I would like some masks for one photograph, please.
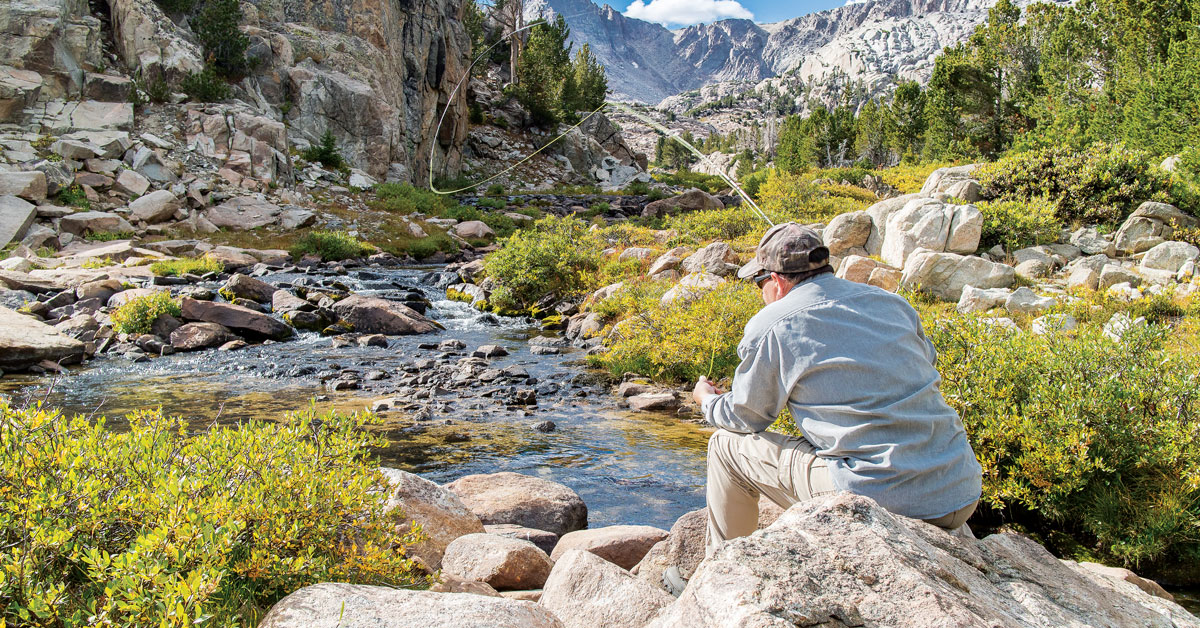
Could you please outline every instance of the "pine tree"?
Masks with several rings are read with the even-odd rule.
[[[607,80],[604,66],[600,64],[591,51],[589,45],[584,43],[576,54],[573,65],[573,73],[578,87],[579,95],[578,109],[590,111],[598,108],[605,102],[607,91]]]
[[[563,86],[570,69],[570,47],[566,42],[570,32],[564,18],[559,14],[553,23],[542,23],[534,26],[521,54],[518,67],[519,85],[518,94],[522,104],[529,110],[536,124],[556,123],[563,110],[562,103]]]

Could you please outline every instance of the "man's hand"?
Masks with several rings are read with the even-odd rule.
[[[693,390],[693,399],[701,408],[706,400],[711,396],[723,394],[723,391],[717,388],[702,375],[697,382]]]

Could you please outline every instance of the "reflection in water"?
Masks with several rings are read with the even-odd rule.
[[[319,385],[318,372],[383,370],[395,377],[416,358],[437,358],[438,352],[419,349],[418,344],[457,338],[470,348],[499,343],[512,354],[492,361],[496,368],[519,364],[540,381],[558,384],[564,393],[540,398],[536,408],[510,410],[486,400],[446,398],[451,408],[419,423],[400,413],[386,413],[380,431],[391,445],[378,453],[382,464],[410,470],[442,484],[467,474],[516,471],[560,482],[576,490],[588,505],[590,526],[635,523],[668,528],[681,514],[703,506],[704,456],[708,432],[674,418],[619,412],[611,395],[575,381],[585,370],[578,362],[579,355],[533,356],[524,340],[538,331],[521,320],[488,317],[462,304],[437,300],[429,314],[448,328],[433,335],[391,338],[389,348],[357,347],[332,348],[329,339],[307,333],[295,341],[257,346],[234,352],[211,351],[160,358],[136,365],[119,358],[100,359],[56,381],[50,377],[6,376],[0,379],[0,393],[14,396],[18,401],[44,398],[67,411],[107,416],[113,429],[122,429],[124,414],[140,408],[161,406],[167,414],[182,416],[195,430],[205,429],[213,423],[232,424],[251,419],[274,419],[307,406],[318,395],[320,409],[361,410],[388,393],[359,391],[327,392]],[[338,278],[355,289],[386,296],[388,286],[412,284],[414,271],[372,271],[394,282],[373,291],[353,276]],[[549,419],[558,426],[552,433],[537,432],[530,425]],[[272,283],[295,280],[296,274],[265,277]],[[307,375],[294,376],[297,367],[308,367]]]

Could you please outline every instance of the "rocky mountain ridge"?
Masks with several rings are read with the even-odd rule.
[[[563,14],[572,29],[571,39],[577,45],[588,44],[609,72],[609,86],[617,98],[653,103],[674,95],[721,82],[755,83],[785,74],[798,77],[809,83],[819,83],[845,74],[862,81],[873,91],[883,91],[897,78],[924,81],[930,77],[934,57],[945,47],[964,40],[986,17],[993,0],[875,0],[852,4],[770,24],[758,24],[742,18],[692,26],[672,32],[663,26],[625,17],[610,6],[599,7],[588,0],[535,0],[526,6],[529,17]],[[699,98],[685,99],[689,108],[704,101]],[[679,105],[679,100],[668,100],[667,105]]]

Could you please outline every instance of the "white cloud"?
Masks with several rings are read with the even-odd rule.
[[[634,0],[623,13],[628,17],[659,23],[669,26],[689,25],[730,18],[753,19],[754,15],[736,0],[651,0],[647,3],[642,0]]]

